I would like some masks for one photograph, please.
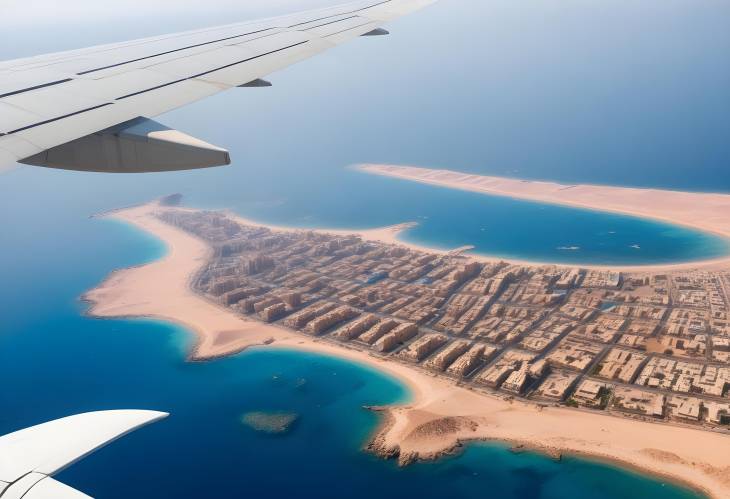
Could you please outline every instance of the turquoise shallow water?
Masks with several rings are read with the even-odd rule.
[[[511,199],[433,186],[346,170],[330,176],[328,181],[337,186],[320,195],[313,194],[307,185],[287,190],[284,196],[269,203],[258,203],[233,197],[225,200],[241,212],[272,223],[310,227],[334,227],[338,228],[383,226],[410,221],[418,222],[418,226],[401,235],[403,240],[441,249],[450,249],[473,244],[476,252],[500,257],[553,262],[585,264],[647,264],[699,260],[724,256],[730,252],[730,240],[686,228],[638,218]],[[202,202],[193,196],[192,202]]]

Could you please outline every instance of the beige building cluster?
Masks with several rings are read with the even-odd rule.
[[[628,384],[632,383],[647,358],[646,355],[638,351],[619,348],[612,348],[597,366],[595,370],[595,375],[599,377],[611,380],[617,380],[623,383]]]
[[[543,382],[535,392],[537,398],[547,399],[555,401],[561,401],[567,398],[573,387],[578,377],[577,373],[571,372],[557,371],[550,374]]]
[[[594,343],[572,336],[568,336],[559,343],[550,353],[546,358],[551,365],[555,365],[580,371],[585,371],[603,349],[602,345]]]
[[[694,393],[705,394],[717,397],[724,397],[730,387],[730,367],[720,367],[713,365],[708,365],[692,362],[678,361],[670,358],[658,357],[652,357],[637,379],[635,384],[682,393]]]
[[[572,400],[577,404],[581,406],[593,408],[605,408],[608,402],[608,400],[614,389],[613,385],[595,380],[585,379],[579,383],[572,395]]]
[[[729,277],[715,272],[691,272],[630,274],[547,265],[537,266],[477,262],[457,253],[435,254],[393,245],[364,241],[360,237],[301,230],[283,231],[243,224],[223,213],[167,209],[160,218],[210,242],[215,255],[194,280],[191,286],[205,297],[248,317],[279,325],[397,362],[404,362],[482,390],[501,391],[509,395],[558,404],[576,405],[636,417],[664,418],[693,424],[730,425],[730,321],[728,307]]]

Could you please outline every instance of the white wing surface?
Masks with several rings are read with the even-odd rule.
[[[17,162],[50,167],[90,171],[130,172],[175,170],[224,165],[230,162],[227,151],[165,127],[149,118],[236,86],[265,86],[264,76],[359,36],[387,34],[380,26],[388,21],[430,4],[437,0],[360,0],[343,5],[260,21],[242,23],[22,59],[0,62],[0,165]]]
[[[0,437],[0,499],[82,499],[88,496],[49,477],[103,446],[141,427],[166,417],[167,413],[151,411],[133,410],[116,410],[85,413],[56,420],[25,429]]]

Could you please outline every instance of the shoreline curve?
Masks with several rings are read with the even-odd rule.
[[[584,184],[562,184],[554,182],[481,175],[450,170],[386,164],[361,164],[352,166],[356,171],[430,185],[507,198],[636,217],[701,231],[725,239],[730,243],[730,216],[722,216],[730,212],[730,194],[693,192]],[[715,258],[652,264],[600,264],[538,261],[469,253],[470,258],[485,261],[506,261],[527,265],[551,265],[574,266],[591,269],[645,271],[695,269],[713,269],[730,267],[730,244],[727,255]],[[429,247],[413,244],[419,249],[434,251]]]

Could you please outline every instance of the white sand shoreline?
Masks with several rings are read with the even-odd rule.
[[[211,250],[205,242],[159,220],[154,213],[164,209],[154,203],[112,212],[109,216],[129,223],[161,239],[167,245],[168,253],[158,261],[112,273],[107,280],[83,296],[91,305],[87,314],[97,317],[146,317],[170,321],[191,330],[198,339],[192,358],[198,360],[224,356],[252,347],[303,349],[364,364],[394,377],[404,383],[411,393],[411,402],[388,409],[390,424],[382,428],[375,439],[377,450],[386,455],[398,454],[402,460],[435,458],[455,449],[466,440],[490,440],[521,444],[545,453],[563,453],[607,460],[686,484],[717,498],[730,498],[730,436],[691,428],[644,422],[558,407],[541,408],[519,401],[508,402],[499,397],[456,386],[451,382],[397,362],[389,361],[278,327],[243,318],[202,298],[190,289],[191,279],[209,259]],[[435,427],[447,430],[432,432]]]

